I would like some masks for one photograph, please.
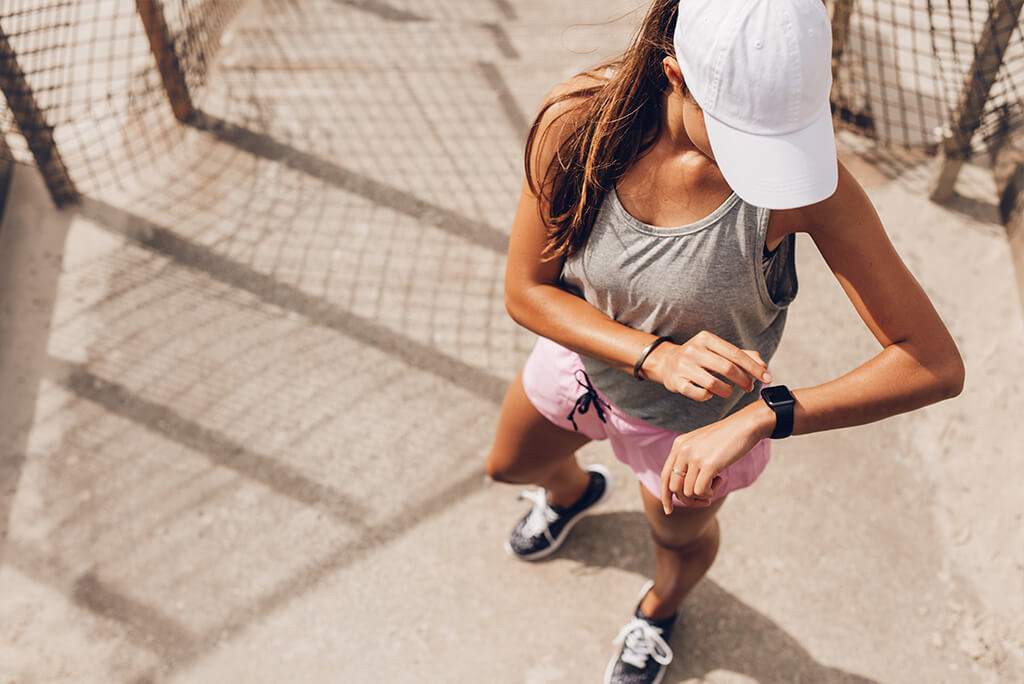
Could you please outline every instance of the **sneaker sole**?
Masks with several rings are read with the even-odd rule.
[[[609,663],[606,669],[603,681],[603,684],[613,684],[611,678],[614,667],[618,659],[618,654],[616,654]],[[668,669],[668,666],[663,666],[661,670],[655,678],[652,684],[660,684],[662,681]]]
[[[584,511],[579,514],[564,527],[560,536],[556,538],[548,548],[525,555],[515,553],[507,539],[504,545],[506,552],[518,559],[526,561],[539,560],[556,552],[564,542],[572,528],[582,519],[596,511],[612,493],[614,486],[610,473],[606,467],[600,464],[593,464],[586,467],[584,470],[597,472],[605,477],[606,487],[600,498]]]

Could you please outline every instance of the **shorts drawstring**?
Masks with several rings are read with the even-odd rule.
[[[576,379],[579,385],[584,388],[585,392],[578,397],[571,411],[567,417],[572,423],[574,430],[579,431],[578,427],[574,418],[576,413],[585,414],[592,405],[596,412],[598,417],[602,422],[607,423],[604,411],[604,407],[611,408],[611,405],[600,397],[591,382],[588,376],[584,370],[578,369],[575,374]],[[581,382],[579,374],[583,374],[583,379]]]

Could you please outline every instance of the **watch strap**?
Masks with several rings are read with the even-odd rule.
[[[775,427],[770,437],[772,439],[780,439],[788,437],[792,434],[794,418],[794,403],[787,403],[770,407],[776,413],[776,422]]]

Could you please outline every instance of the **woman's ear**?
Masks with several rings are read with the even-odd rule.
[[[669,82],[674,89],[682,89],[684,84],[683,78],[679,64],[675,57],[669,56],[663,57],[663,70]]]

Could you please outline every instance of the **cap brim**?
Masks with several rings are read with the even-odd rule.
[[[838,181],[838,171],[835,141],[830,107],[827,102],[821,113],[809,126],[796,132],[774,136],[754,135],[735,129],[705,113],[705,123],[709,141],[717,163],[727,183],[743,200],[756,206],[772,209],[789,209],[813,204],[829,197],[835,192]]]

